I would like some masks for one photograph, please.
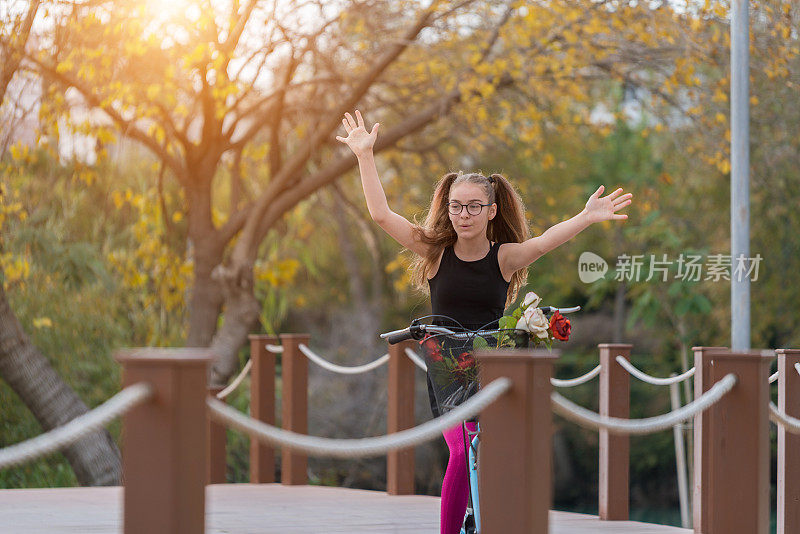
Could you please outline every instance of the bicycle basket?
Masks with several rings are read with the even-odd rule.
[[[472,331],[465,330],[449,334],[428,335],[419,342],[422,349],[439,414],[444,414],[464,402],[479,390],[478,379],[478,366],[473,354],[476,348],[497,348],[497,338],[490,335],[479,335]]]

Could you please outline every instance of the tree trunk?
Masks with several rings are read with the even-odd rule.
[[[222,263],[221,253],[217,253],[206,246],[205,250],[201,247],[197,247],[194,256],[194,277],[192,282],[189,309],[189,330],[185,346],[192,347],[208,347],[211,343],[216,332],[217,325],[223,302],[223,293],[219,281],[215,280],[212,274],[214,268]]]
[[[367,297],[367,293],[360,268],[356,249],[353,244],[350,234],[350,229],[346,217],[345,212],[336,205],[341,202],[341,198],[334,201],[329,201],[326,208],[328,212],[332,214],[337,228],[336,234],[339,246],[340,254],[341,259],[348,277],[348,286],[351,299],[351,306],[355,309],[365,310],[370,306]]]
[[[626,311],[626,288],[624,280],[617,284],[615,295],[613,319],[613,343],[624,343]],[[615,232],[615,251],[621,251],[624,244],[624,241],[621,229],[618,227]]]
[[[36,418],[45,431],[61,426],[88,411],[87,406],[54,370],[47,359],[30,341],[10,307],[1,283],[0,286],[0,375],[6,381]],[[72,468],[81,486],[111,486],[121,484],[121,469],[120,452],[107,430],[101,429],[88,434],[62,451]]]
[[[224,322],[222,326],[213,338],[210,346],[214,359],[210,372],[210,385],[222,385],[235,373],[237,361],[236,356],[239,349],[246,343],[248,334],[252,333],[258,322],[261,306],[253,292],[253,263],[225,267],[220,265],[214,270],[213,277],[222,287],[225,304]]]
[[[207,347],[211,344],[216,331],[223,302],[223,290],[218,280],[214,279],[213,271],[217,266],[222,264],[225,245],[219,237],[213,225],[211,213],[211,192],[210,185],[218,162],[207,162],[199,164],[189,172],[184,180],[188,181],[190,176],[193,181],[193,186],[184,190],[189,203],[188,230],[189,242],[188,247],[188,256],[192,258],[194,263],[194,275],[189,303],[189,330],[186,342],[187,347]]]

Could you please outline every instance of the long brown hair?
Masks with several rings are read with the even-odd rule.
[[[448,174],[441,178],[435,188],[429,210],[423,224],[414,223],[413,231],[419,240],[429,246],[428,254],[424,256],[417,256],[412,263],[412,283],[418,290],[428,293],[427,277],[433,265],[446,247],[456,244],[457,235],[450,220],[448,212],[449,193],[453,185],[466,182],[480,185],[486,193],[490,204],[497,202],[497,211],[496,216],[487,223],[487,238],[491,241],[501,243],[525,241],[530,235],[525,217],[525,209],[521,198],[512,185],[505,177],[499,174],[492,174],[489,178],[479,173],[464,174],[459,172]],[[509,285],[505,307],[507,308],[516,298],[519,290],[527,281],[527,266],[513,273]]]

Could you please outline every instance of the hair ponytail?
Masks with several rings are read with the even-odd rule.
[[[526,218],[524,205],[520,196],[511,183],[502,174],[493,174],[489,176],[494,189],[497,212],[494,218],[490,220],[487,230],[487,237],[492,241],[503,243],[521,243],[528,239],[530,234]],[[527,266],[513,273],[510,281],[506,304],[506,308],[516,299],[519,291],[526,283],[528,271]]]
[[[412,278],[411,276],[412,285],[423,291],[427,291],[427,276],[433,264],[438,258],[443,249],[455,243],[457,239],[457,235],[449,219],[448,210],[449,193],[452,185],[459,173],[452,172],[443,176],[435,187],[428,213],[423,224],[413,223],[413,231],[418,239],[428,246],[429,253],[425,256],[416,256],[411,264]]]

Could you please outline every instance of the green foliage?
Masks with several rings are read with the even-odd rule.
[[[131,226],[130,212],[118,211],[107,196],[77,180],[72,166],[62,166],[41,155],[33,165],[2,161],[6,187],[18,193],[28,217],[7,219],[3,228],[4,250],[29,263],[28,274],[9,287],[7,294],[11,306],[34,345],[47,356],[54,369],[91,409],[120,390],[120,367],[112,360],[113,351],[121,347],[145,345],[149,326],[160,319],[149,312],[138,315],[128,305],[133,295],[106,260],[107,252]],[[77,482],[68,463],[59,453],[13,469],[0,471],[0,488],[75,486]],[[42,430],[31,414],[5,382],[0,382],[0,447],[25,440],[40,434]],[[107,427],[114,438],[119,439],[120,421],[116,420]],[[94,185],[110,188],[112,173]],[[165,343],[180,344],[180,338],[174,337]],[[135,184],[135,171],[125,176]]]

